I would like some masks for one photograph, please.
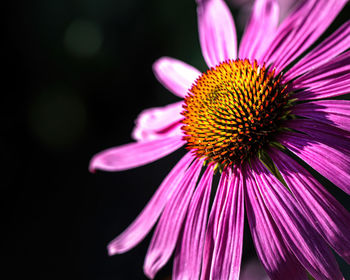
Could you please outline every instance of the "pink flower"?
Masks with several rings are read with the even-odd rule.
[[[350,26],[348,21],[316,47],[308,50],[332,22],[347,2],[346,0],[306,0],[296,7],[282,23],[278,26],[278,3],[273,0],[257,0],[237,52],[236,31],[231,13],[223,0],[198,1],[198,20],[200,41],[203,55],[209,69],[205,74],[183,62],[167,57],[160,58],[153,67],[157,79],[172,92],[185,100],[165,107],[149,109],[141,113],[132,134],[136,142],[103,151],[92,158],[90,170],[120,171],[146,164],[161,158],[185,145],[189,151],[176,165],[164,180],[148,204],[133,223],[108,245],[109,254],[123,253],[137,245],[157,223],[144,263],[145,274],[152,279],[174,253],[173,279],[238,279],[240,274],[243,237],[244,214],[246,210],[251,233],[259,259],[271,279],[307,279],[308,272],[316,279],[343,279],[331,249],[335,251],[350,264],[350,215],[303,166],[307,164],[345,192],[350,195],[350,101],[331,98],[349,93],[350,85]],[[220,174],[220,181],[217,187],[211,187],[214,173]],[[210,203],[211,193],[215,193],[214,203]]]

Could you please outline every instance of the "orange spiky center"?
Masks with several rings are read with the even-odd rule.
[[[184,138],[187,142],[187,148],[193,151],[197,157],[217,163],[223,167],[233,164],[242,163],[256,153],[272,140],[279,126],[281,119],[286,113],[287,96],[284,92],[286,87],[281,83],[281,75],[275,75],[275,71],[268,71],[264,65],[260,67],[255,60],[254,64],[247,60],[239,60],[226,61],[202,74],[193,85],[185,99],[184,111],[183,130],[185,134]]]

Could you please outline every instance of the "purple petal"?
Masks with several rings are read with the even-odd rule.
[[[288,71],[284,76],[287,80],[291,80],[299,75],[316,68],[327,62],[335,57],[344,51],[349,48],[350,42],[350,21],[348,21],[344,24],[330,36],[309,53],[305,56]]]
[[[310,118],[314,120],[335,126],[346,131],[350,132],[350,101],[346,100],[323,100],[317,101],[304,103],[296,105],[292,108],[292,113],[300,116]]]
[[[340,188],[346,193],[350,194],[350,156],[324,144],[319,142],[308,136],[303,134],[290,133],[286,133],[277,140],[303,160],[318,172]]]
[[[341,76],[337,78],[335,78],[326,83],[322,82],[317,86],[315,87],[311,87],[307,89],[295,93],[294,96],[295,97],[302,101],[316,99],[330,98],[346,94],[350,91],[350,74],[346,74],[348,75]]]
[[[196,160],[188,170],[180,183],[180,187],[177,192],[173,194],[170,200],[167,204],[156,228],[153,236],[145,259],[144,268],[144,272],[149,278],[153,279],[155,275],[165,264],[169,260],[177,242],[179,232],[182,226],[188,206],[200,172],[203,162],[202,160]]]
[[[313,120],[301,119],[297,119],[295,120],[291,120],[286,123],[286,126],[293,129],[307,134],[311,137],[318,141],[349,155],[350,155],[350,134],[342,130],[332,126],[318,122]]]
[[[326,191],[324,187],[313,178],[311,174],[289,157],[277,150],[275,148],[270,154],[288,186],[299,203],[310,221],[319,233],[333,248],[336,252],[350,264],[350,215],[338,201]]]
[[[252,236],[257,253],[261,261],[271,280],[298,279],[307,279],[307,275],[306,272],[299,262],[285,244],[277,227],[264,203],[256,185],[255,179],[250,175],[250,171],[244,170],[246,174],[245,178],[246,186],[246,205],[248,220]]]
[[[304,89],[297,92],[293,95],[300,100],[320,99],[323,98],[333,97],[345,94],[350,91],[350,52],[346,52],[334,58],[320,67],[309,72],[293,81],[293,90]]]
[[[164,107],[153,108],[147,109],[140,113],[135,122],[135,127],[132,133],[133,138],[138,141],[151,140],[172,136],[178,135],[182,135],[181,126],[183,125],[179,122],[184,118],[181,114],[183,110],[182,106],[184,102],[176,102],[178,103],[171,104]]]
[[[344,81],[344,77],[347,77],[349,80],[350,66],[350,50],[330,60],[319,67],[301,76],[293,81],[293,88],[298,89],[306,87],[311,88],[318,88],[325,85],[334,85],[337,78],[340,82]]]
[[[171,136],[171,137],[156,139],[155,140],[139,142],[127,144],[105,150],[95,155],[90,162],[89,170],[93,172],[97,169],[108,171],[120,171],[130,169],[150,163],[163,157],[171,153],[181,147],[184,143],[180,136]]]
[[[205,232],[207,221],[207,216],[210,197],[213,173],[214,172],[213,165],[207,167],[195,192],[190,203],[186,220],[183,233],[179,241],[179,245],[174,257],[173,274],[173,279],[199,279],[204,242]]]
[[[184,176],[186,169],[190,165],[194,158],[190,153],[187,153],[177,164],[167,176],[146,206],[131,225],[122,233],[109,243],[108,247],[108,251],[110,255],[123,253],[129,250],[138,244],[148,233],[156,222],[162,211],[174,192],[177,192],[181,185],[180,183]]]
[[[216,226],[218,230],[215,236],[214,247],[211,268],[210,279],[239,279],[242,253],[244,216],[244,205],[243,182],[241,174],[240,176],[241,171],[234,167],[232,178],[228,185],[228,192],[220,211],[219,216],[220,217]]]
[[[203,261],[202,266],[201,279],[209,279],[211,271],[211,265],[213,257],[214,245],[214,241],[216,238],[218,232],[217,227],[218,221],[219,223],[220,214],[222,211],[224,203],[228,193],[228,186],[232,179],[232,174],[229,169],[225,169],[221,175],[220,180],[212,207],[210,214],[207,228],[205,236],[205,241],[203,253]]]
[[[179,60],[173,58],[167,57],[162,57],[156,61],[153,65],[153,70],[156,77],[162,85],[166,87],[170,91],[179,97],[184,98],[194,82],[201,74],[201,72],[195,68]]]
[[[205,0],[203,1],[198,1],[198,6],[197,10],[200,42],[203,55],[208,67],[213,67],[228,59],[236,59],[237,53],[236,31],[233,19],[229,9],[223,0]]]
[[[279,13],[279,9],[278,4],[276,0],[257,0],[254,5],[251,17],[249,21],[241,41],[239,51],[239,58],[243,59],[247,58],[251,60],[256,59],[259,63],[263,53],[267,48],[269,46],[277,27],[278,23]]]
[[[263,60],[269,63],[273,62],[275,67],[280,71],[301,54],[317,40],[333,21],[348,0],[311,0],[301,2],[301,5],[293,12],[287,18],[279,27],[273,40],[271,45],[265,54]]]
[[[252,172],[256,181],[255,189],[258,189],[271,215],[279,229],[283,239],[299,261],[314,278],[318,279],[339,280],[343,279],[334,256],[327,245],[305,218],[295,200],[287,189],[270,173],[264,167],[258,160],[252,163]]]

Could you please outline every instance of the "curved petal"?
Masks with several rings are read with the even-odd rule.
[[[107,171],[120,171],[130,169],[150,163],[163,157],[173,152],[182,146],[184,143],[180,136],[173,136],[169,137],[148,141],[139,142],[127,144],[105,150],[97,154],[91,159],[89,169],[92,173],[97,169]]]
[[[309,88],[295,93],[293,96],[302,101],[317,99],[331,98],[333,97],[340,96],[346,94],[350,92],[350,74],[346,74],[348,75],[341,76],[330,81],[326,83],[321,82],[319,86],[315,87],[311,87]]]
[[[228,59],[236,59],[237,53],[237,49],[236,32],[234,22],[231,13],[229,9],[223,0],[203,0],[198,2],[198,6],[197,11],[198,15],[199,37],[203,56],[209,68],[215,66]]]
[[[144,263],[144,272],[149,278],[153,279],[155,275],[165,264],[169,259],[174,250],[183,221],[194,189],[202,166],[203,160],[196,160],[190,167],[180,183],[180,187],[176,193],[174,193],[171,199],[167,204],[156,228],[151,241]]]
[[[302,134],[290,133],[286,133],[277,140],[282,144],[326,178],[350,195],[350,156],[319,142],[309,136]]]
[[[307,54],[290,69],[287,72],[284,77],[286,80],[290,80],[306,72],[314,69],[321,66],[341,53],[349,48],[350,42],[350,21],[348,21],[344,24],[330,36],[322,42],[314,49]]]
[[[215,238],[211,266],[210,279],[239,279],[242,253],[244,216],[244,204],[243,181],[240,174],[241,172],[238,168],[234,168],[232,176],[232,180],[228,185],[228,192],[220,213],[220,217],[216,226],[218,230]]]
[[[181,126],[183,125],[179,122],[184,118],[181,114],[182,110],[183,101],[175,103],[171,104],[164,107],[150,108],[142,111],[135,121],[135,125],[134,129],[132,133],[132,137],[137,141],[152,140],[172,136],[178,135],[182,135]]]
[[[305,218],[294,198],[286,188],[270,173],[266,169],[258,160],[252,163],[252,172],[256,181],[256,186],[259,190],[262,198],[281,233],[283,239],[299,261],[314,278],[328,280],[342,280],[343,278],[334,256],[328,246]]]
[[[289,120],[286,124],[286,126],[293,129],[304,133],[315,139],[315,140],[325,144],[338,150],[349,155],[350,155],[350,134],[342,130],[335,127],[312,120],[302,119],[296,119],[294,120]]]
[[[264,61],[271,63],[279,70],[283,69],[301,54],[317,40],[333,21],[338,14],[347,2],[347,0],[309,0],[301,2],[301,5],[285,19],[278,29],[270,47],[268,49],[264,56]]]
[[[350,215],[338,201],[327,192],[323,186],[314,179],[310,173],[292,159],[276,149],[273,149],[270,154],[282,176],[295,197],[298,201],[308,218],[308,219],[319,233],[343,259],[350,263]]]
[[[156,61],[153,65],[153,70],[156,77],[160,83],[170,91],[179,97],[184,98],[194,82],[201,74],[201,72],[195,68],[179,60],[173,58],[167,57],[162,57]]]
[[[269,45],[278,25],[279,13],[279,8],[277,0],[256,0],[253,9],[252,14],[244,33],[240,44],[239,53],[239,58],[243,59],[247,58],[251,60],[256,59],[259,64],[262,55],[265,51]]]
[[[214,170],[213,165],[209,165],[206,169],[191,200],[183,232],[178,243],[177,250],[174,257],[173,274],[173,279],[199,279],[204,242],[205,232],[207,221],[207,216],[211,190],[212,184],[212,179]]]
[[[176,165],[163,181],[160,186],[146,206],[131,225],[122,233],[109,243],[108,248],[109,255],[124,253],[132,248],[142,241],[144,237],[148,234],[151,229],[156,222],[162,211],[174,192],[176,193],[181,186],[180,181],[181,183],[187,168],[195,158],[188,152]]]
[[[330,85],[334,85],[336,80],[339,79],[339,83],[340,82],[344,81],[344,77],[347,77],[349,80],[350,66],[350,50],[330,60],[319,67],[299,77],[293,81],[293,89],[298,89],[306,87],[309,88],[315,88],[319,89],[321,86]]]
[[[301,91],[297,91],[294,96],[300,100],[320,99],[325,98],[337,96],[349,93],[350,89],[350,52],[348,51],[336,57],[324,64],[320,67],[315,69],[300,77],[295,80],[292,85],[294,90],[302,89]]]
[[[255,179],[251,176],[249,171],[244,170],[245,177],[246,203],[247,215],[252,237],[258,256],[271,280],[276,280],[293,279],[304,280],[308,279],[306,271],[285,244],[281,235],[277,227],[264,203],[256,185]]]
[[[350,132],[350,101],[346,100],[323,100],[317,101],[304,103],[296,105],[292,108],[292,113],[300,116],[310,118],[317,121],[335,126],[346,131]]]

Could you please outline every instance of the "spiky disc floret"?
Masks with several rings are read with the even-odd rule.
[[[194,151],[197,157],[216,162],[222,166],[243,162],[251,156],[255,154],[272,139],[280,124],[280,119],[286,115],[287,96],[284,92],[286,87],[281,82],[281,75],[275,75],[275,70],[269,71],[264,65],[258,66],[257,62],[252,63],[248,60],[239,60],[226,61],[202,74],[193,85],[185,99],[184,111],[182,113],[185,117],[183,121],[184,126],[182,128],[185,134],[184,138],[187,142],[187,148]]]

